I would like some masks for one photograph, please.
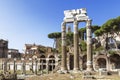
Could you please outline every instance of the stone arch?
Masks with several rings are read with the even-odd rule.
[[[39,57],[35,55],[34,56],[33,54],[32,59],[37,59]]]
[[[111,56],[110,54],[110,58],[111,68],[112,70],[119,69],[120,69],[120,55],[116,54],[112,54]]]
[[[40,58],[46,58],[46,56],[44,55],[40,55]]]
[[[55,55],[51,53],[52,54],[50,54],[46,57],[51,58],[55,58]]]
[[[106,68],[106,63],[107,63],[105,58],[99,58],[97,59],[97,63],[99,67],[100,68]]]
[[[40,58],[40,62],[46,63],[46,59],[45,55],[41,55]]]
[[[50,55],[47,57],[51,58],[55,58],[55,56],[54,55]]]
[[[108,57],[105,55],[97,55],[99,56],[95,57],[94,64],[94,69],[96,70],[100,70],[98,69],[103,68],[107,69],[108,61]]]
[[[53,71],[51,70],[55,69],[55,56],[53,55],[49,55],[49,71]]]

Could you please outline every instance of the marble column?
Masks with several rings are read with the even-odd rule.
[[[78,43],[79,45],[78,38],[78,22],[76,21],[74,21],[74,70],[77,71],[79,70],[79,50]]]
[[[87,65],[86,63],[87,67],[87,71],[92,71],[93,70],[92,57],[92,36],[91,25],[91,21],[93,21],[89,19],[86,21],[86,25],[87,39]]]
[[[53,72],[54,69],[54,59],[52,57],[52,74],[54,71]]]
[[[67,56],[68,58],[67,68],[69,72],[70,69],[70,62],[71,64],[70,57],[70,53],[69,52]]]
[[[22,59],[22,70],[23,70],[22,72],[25,76],[26,74],[26,64],[24,59]]]
[[[110,58],[108,56],[106,60],[106,65],[107,71],[110,71]]]
[[[38,66],[38,62],[36,58],[35,60],[35,74],[37,75]]]
[[[5,60],[4,63],[4,70],[6,73],[7,69],[7,60]]]
[[[47,74],[49,74],[49,58],[46,58],[46,66]]]
[[[43,59],[41,62],[41,74],[43,74]]]
[[[67,70],[67,59],[66,46],[66,23],[64,21],[61,25],[62,31],[62,58],[61,71],[66,72]]]
[[[14,59],[14,74],[16,71],[16,61]]]

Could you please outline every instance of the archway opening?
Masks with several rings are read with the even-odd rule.
[[[120,56],[118,54],[114,54],[110,56],[110,61],[112,69],[120,69]]]
[[[54,70],[55,66],[55,59],[54,55],[50,55],[49,58],[49,71],[50,71]]]
[[[84,55],[83,58],[83,68],[82,66],[83,70],[86,70],[87,66],[86,65],[87,59],[87,55]]]
[[[69,58],[70,62],[69,60],[70,67],[70,70],[73,70],[74,66],[74,55],[70,55],[70,60]]]
[[[106,59],[104,58],[99,58],[97,61],[98,67],[101,68],[106,68]]]
[[[41,70],[46,69],[46,59],[45,55],[41,55],[40,58],[40,65],[41,63],[40,68]]]

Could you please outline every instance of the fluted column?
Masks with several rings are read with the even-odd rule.
[[[26,74],[26,66],[25,59],[24,58],[20,59],[22,60],[22,72],[25,76]]]
[[[35,73],[37,76],[38,65],[38,61],[39,60],[35,59]]]
[[[110,58],[108,56],[106,60],[106,65],[107,71],[110,71]]]
[[[46,66],[47,74],[49,74],[49,58],[46,58]]]
[[[66,23],[64,21],[61,25],[62,29],[62,59],[61,70],[64,71],[62,72],[67,71],[67,60],[66,47]]]
[[[87,35],[87,71],[92,71],[93,70],[92,57],[93,56],[92,53],[92,36],[91,25],[91,21],[93,21],[89,19],[86,21],[86,25]]]
[[[7,69],[7,60],[4,60],[4,70],[6,73]]]
[[[70,57],[70,53],[68,53],[67,58],[68,56],[67,68],[69,71],[70,69],[70,62],[71,64]]]
[[[75,71],[79,70],[79,51],[78,42],[79,44],[78,39],[78,22],[76,21],[74,21],[74,69]]]

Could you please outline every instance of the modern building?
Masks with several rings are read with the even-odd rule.
[[[7,57],[10,58],[21,58],[21,54],[18,49],[8,49],[8,53]]]
[[[0,58],[7,58],[8,50],[8,41],[6,40],[0,39]]]

